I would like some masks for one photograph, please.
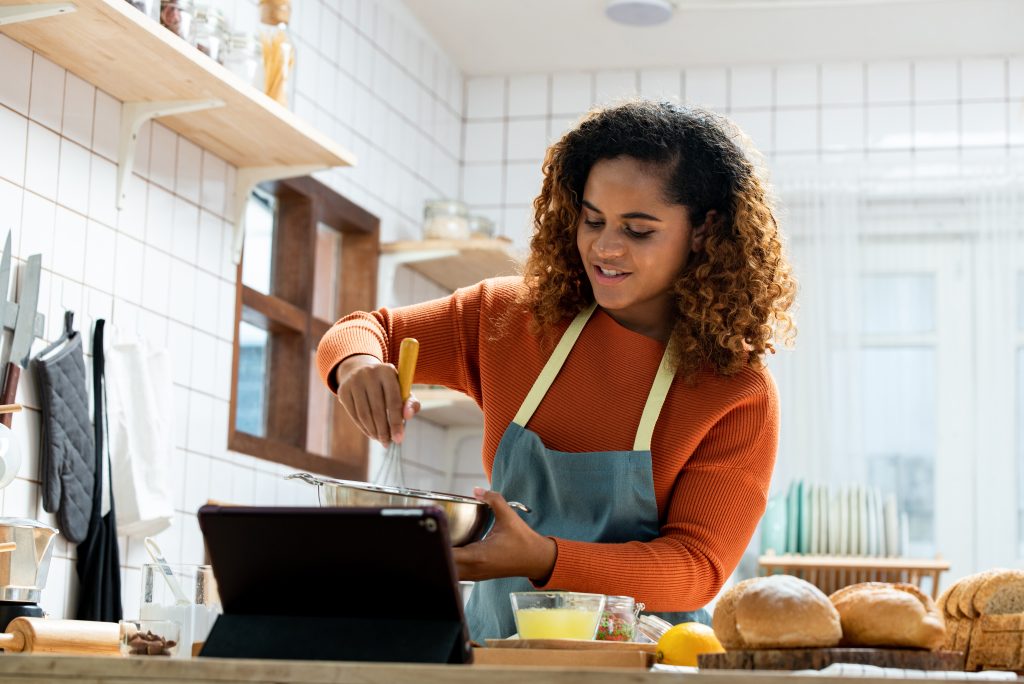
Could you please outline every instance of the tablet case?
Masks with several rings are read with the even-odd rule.
[[[440,663],[470,663],[472,656],[444,513],[436,508],[308,508],[203,506],[197,516],[209,552],[224,611],[209,634],[200,655],[214,657]]]

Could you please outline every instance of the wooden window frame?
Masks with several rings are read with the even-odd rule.
[[[310,384],[309,353],[334,322],[316,318],[312,312],[314,281],[313,272],[318,227],[321,223],[342,233],[341,270],[336,297],[339,318],[353,311],[375,308],[379,252],[379,219],[310,176],[264,184],[260,187],[277,199],[273,240],[270,296],[242,284],[242,262],[237,269],[231,394],[228,442],[229,449],[302,470],[339,478],[365,480],[368,468],[369,443],[336,400],[331,406],[330,457],[306,450]],[[239,327],[242,319],[266,330],[272,339],[267,360],[266,406],[266,437],[260,437],[236,429],[240,348]]]

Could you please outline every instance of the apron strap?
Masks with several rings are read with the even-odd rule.
[[[649,451],[655,427],[675,375],[675,370],[671,362],[669,348],[668,346],[661,360],[638,426],[633,447],[633,451]]]
[[[578,314],[562,336],[514,418],[512,422],[524,428],[531,418],[559,373],[567,357],[587,322],[596,309],[596,301]]]

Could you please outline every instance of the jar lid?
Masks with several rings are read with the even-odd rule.
[[[270,25],[287,24],[290,19],[290,0],[260,0],[260,4],[261,22]]]
[[[424,205],[424,216],[437,215],[452,215],[468,217],[468,206],[463,202],[458,200],[448,199],[427,200]]]

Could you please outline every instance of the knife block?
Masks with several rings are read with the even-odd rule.
[[[434,663],[443,664],[465,662],[464,651],[470,647],[461,640],[462,629],[459,621],[268,615],[225,614],[218,617],[199,654],[203,657],[271,659]]]

